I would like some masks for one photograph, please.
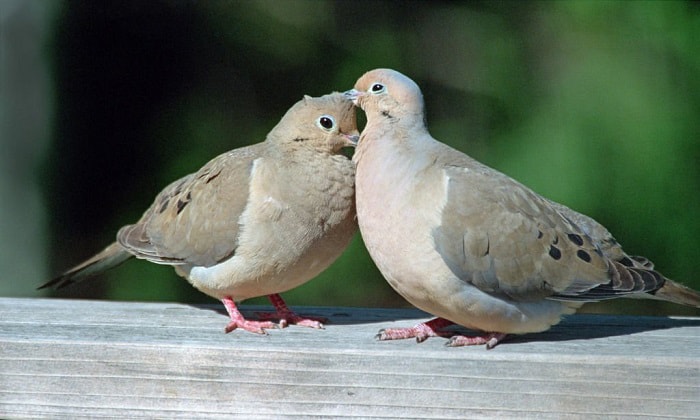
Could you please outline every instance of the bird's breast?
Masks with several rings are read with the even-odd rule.
[[[422,244],[433,243],[431,226],[437,226],[440,222],[440,216],[446,195],[446,179],[440,170],[425,170],[429,166],[420,159],[404,159],[400,153],[379,150],[369,150],[358,164],[356,172],[356,186],[358,223],[366,246],[373,260],[388,282],[401,294],[409,300],[411,294],[419,294],[424,276],[418,275],[419,268],[427,265],[444,265],[433,248],[426,249]],[[434,187],[442,184],[441,188]],[[434,178],[438,182],[431,182]]]

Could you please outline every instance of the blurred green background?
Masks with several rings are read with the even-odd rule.
[[[590,215],[607,226],[630,253],[648,256],[664,274],[700,290],[696,268],[700,230],[700,8],[698,3],[669,1],[650,2],[574,1],[547,2],[273,1],[80,1],[0,0],[0,296],[47,296],[154,301],[214,302],[174,274],[171,268],[133,260],[98,279],[58,291],[36,292],[35,287],[109,244],[120,226],[137,220],[161,188],[224,151],[260,141],[291,105],[302,97],[349,89],[363,72],[380,66],[398,69],[422,86],[433,136],[506,173],[548,197]],[[382,279],[357,237],[345,254],[319,278],[283,295],[291,305],[362,306],[408,306]],[[632,300],[585,306],[588,312],[700,315],[700,311],[670,304]],[[268,303],[258,299],[246,303]]]

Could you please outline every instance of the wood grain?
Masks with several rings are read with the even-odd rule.
[[[444,419],[496,417],[501,418],[700,418],[700,319],[585,315],[571,316],[546,333],[516,337],[487,352],[484,347],[445,348],[445,339],[432,338],[418,345],[414,340],[376,342],[374,336],[380,328],[412,325],[429,317],[418,310],[311,307],[295,308],[301,313],[331,318],[324,331],[291,326],[262,337],[242,331],[223,334],[227,318],[218,306],[192,306],[181,304],[0,298],[0,418],[233,418],[399,418]],[[243,306],[246,316],[264,308]]]

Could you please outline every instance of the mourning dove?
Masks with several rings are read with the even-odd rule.
[[[306,96],[289,110],[261,143],[233,150],[216,157],[199,170],[168,185],[136,224],[121,227],[117,235],[117,241],[98,254],[40,287],[61,287],[105,271],[133,256],[159,264],[171,265],[197,289],[222,301],[231,317],[226,332],[239,328],[256,333],[265,333],[264,329],[275,327],[272,322],[245,320],[234,302],[267,294],[276,309],[282,327],[288,323],[323,328],[319,320],[304,319],[291,312],[278,294],[298,286],[314,277],[329,266],[345,249],[357,228],[354,201],[354,165],[340,150],[345,147],[354,146],[358,138],[354,105],[342,93],[336,93],[318,98]]]
[[[507,335],[545,331],[560,321],[562,314],[571,314],[585,302],[622,297],[647,297],[700,307],[700,294],[664,277],[644,258],[627,255],[607,230],[593,219],[543,197],[509,177],[432,138],[426,126],[422,94],[418,86],[401,73],[386,69],[377,69],[364,74],[347,94],[366,113],[367,122],[353,157],[356,167],[356,202],[360,232],[374,262],[392,287],[414,306],[439,317],[414,327],[382,330],[377,337],[381,340],[415,337],[419,342],[430,336],[451,336],[443,328],[455,324],[483,332],[483,336],[472,337],[453,335],[448,345],[486,344],[490,349]]]

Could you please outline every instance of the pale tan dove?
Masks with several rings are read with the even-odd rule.
[[[289,323],[322,328],[319,320],[301,318],[290,310],[278,294],[298,286],[314,277],[329,266],[343,252],[357,229],[354,202],[354,165],[340,150],[345,147],[354,146],[358,138],[354,105],[342,93],[335,93],[318,98],[306,96],[288,111],[263,142],[227,152],[213,159],[198,171],[168,185],[136,224],[124,226],[117,234],[117,241],[98,254],[40,287],[61,287],[105,271],[133,256],[156,263],[170,265],[199,290],[222,301],[231,317],[226,332],[239,328],[262,334],[265,328],[276,327],[272,322],[245,320],[234,302],[267,294],[275,308],[282,327]]]
[[[377,337],[382,340],[416,337],[419,342],[430,336],[451,336],[442,328],[456,324],[486,333],[479,337],[453,336],[448,345],[485,344],[490,349],[507,335],[545,331],[560,321],[561,315],[572,313],[585,302],[621,297],[649,297],[699,307],[700,294],[661,276],[647,259],[627,255],[607,230],[593,219],[546,199],[509,177],[432,138],[426,126],[422,93],[412,80],[394,70],[378,69],[364,74],[348,94],[368,117],[353,158],[356,165],[356,202],[360,231],[372,258],[391,286],[413,305],[438,317],[415,327],[383,330]]]

